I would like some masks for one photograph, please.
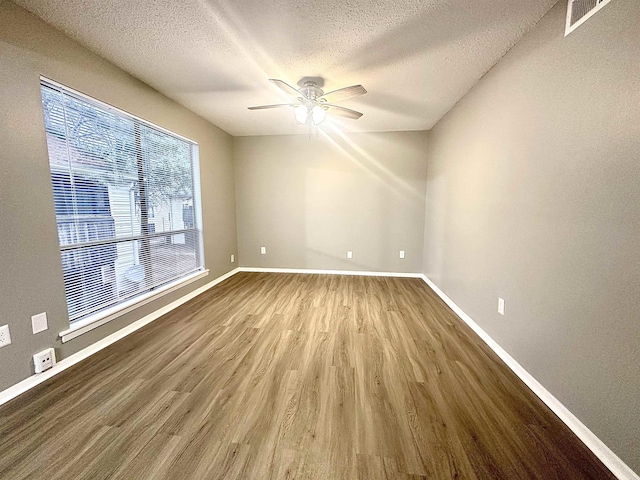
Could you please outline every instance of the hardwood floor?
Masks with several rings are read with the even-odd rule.
[[[158,320],[0,408],[0,479],[150,479],[418,479],[602,479],[615,478],[587,449],[420,279],[260,273],[240,273]]]

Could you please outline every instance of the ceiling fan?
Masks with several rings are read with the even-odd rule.
[[[339,89],[326,93],[319,87],[316,81],[308,80],[304,82],[302,87],[297,89],[283,81],[278,79],[268,79],[275,85],[288,94],[296,99],[299,103],[265,105],[249,107],[247,109],[254,110],[289,107],[293,108],[295,118],[299,123],[304,124],[311,122],[315,125],[322,123],[326,116],[327,112],[353,119],[359,119],[363,114],[354,110],[336,105],[334,102],[340,101],[367,93],[366,89],[361,85],[355,85]]]

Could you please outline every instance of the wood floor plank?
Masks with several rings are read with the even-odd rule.
[[[0,479],[33,479],[360,479],[610,479],[615,478],[573,434],[420,279],[350,276],[258,273],[239,273],[175,310],[1,407],[0,412]]]

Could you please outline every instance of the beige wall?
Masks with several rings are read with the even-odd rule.
[[[615,0],[565,39],[562,34],[566,2],[559,2],[529,35],[516,45],[430,133],[429,167],[426,208],[424,272],[451,298],[590,429],[636,471],[640,471],[640,131],[640,3],[635,0]],[[506,299],[506,316],[497,315],[497,297]]]
[[[32,374],[31,355],[53,345],[60,359],[69,355],[230,270],[229,256],[236,248],[235,202],[231,137],[227,134],[89,51],[11,2],[0,0],[0,309],[0,325],[9,324],[13,343],[0,349],[0,391]],[[68,328],[66,308],[44,129],[39,75],[45,76],[199,142],[206,268],[211,269],[210,276],[63,345],[57,338],[58,332]],[[49,331],[32,335],[30,316],[44,311],[49,315]]]
[[[420,272],[422,267],[425,183],[426,179],[426,132],[396,132],[346,135],[242,137],[234,138],[234,149],[240,266],[408,272]],[[399,250],[406,250],[406,259],[399,260]],[[267,246],[267,255],[260,255],[260,246]],[[353,260],[346,259],[347,250],[353,250]]]

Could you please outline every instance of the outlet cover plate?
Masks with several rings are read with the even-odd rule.
[[[41,313],[31,317],[33,334],[39,333],[48,329],[48,322],[46,312]]]
[[[33,356],[34,365],[35,373],[40,373],[53,367],[56,363],[55,355],[55,351],[53,348],[49,348],[38,353]]]
[[[11,339],[9,327],[8,325],[3,325],[5,326],[0,326],[0,348],[8,345],[11,344]]]
[[[498,300],[498,313],[502,315],[505,315],[505,300],[499,297]]]
[[[347,251],[347,259],[352,259],[353,257],[353,252],[351,251]]]

